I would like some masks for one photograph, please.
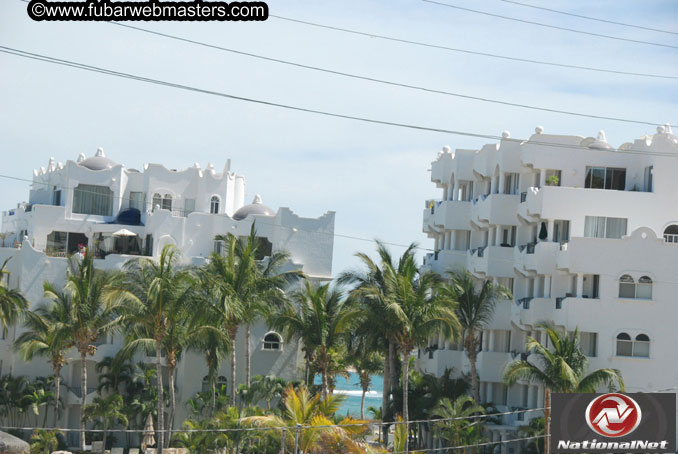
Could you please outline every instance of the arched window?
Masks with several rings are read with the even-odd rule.
[[[209,376],[204,376],[202,380],[202,384],[201,389],[202,392],[210,391],[211,389],[210,387]],[[218,377],[215,383],[216,389],[219,390],[222,386],[226,386],[227,382],[227,381],[226,377],[222,376],[218,376]]]
[[[617,335],[616,346],[616,356],[633,356],[633,342],[629,334],[623,332]]]
[[[219,207],[220,201],[219,197],[215,195],[211,197],[210,202],[210,213],[213,214],[217,214],[219,211]]]
[[[156,193],[153,195],[152,202],[152,209],[154,212],[157,206],[159,208],[162,207],[162,198],[160,194]]]
[[[635,298],[635,283],[633,279],[630,275],[626,274],[620,277],[619,282],[619,298]]]
[[[217,388],[220,388],[227,385],[227,380],[225,376],[220,376],[222,375],[218,376],[216,383]]]
[[[642,276],[639,280],[636,286],[636,298],[643,299],[652,299],[652,279],[647,276]]]
[[[652,299],[652,285],[653,283],[651,278],[647,276],[642,276],[636,284],[630,275],[626,274],[620,277],[619,284],[619,298],[646,299]]]
[[[636,336],[633,347],[633,357],[649,357],[650,341],[649,337],[645,334],[640,334]]]
[[[282,344],[282,340],[280,336],[276,333],[269,333],[264,336],[263,350],[272,350],[274,351],[281,350]]]
[[[162,200],[162,207],[163,209],[172,210],[172,195],[170,194],[165,194]]]
[[[674,224],[673,225],[669,225],[664,231],[664,240],[665,242],[674,243],[678,243],[678,225]]]

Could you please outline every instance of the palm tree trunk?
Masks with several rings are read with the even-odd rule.
[[[397,363],[399,359],[396,350],[396,346],[393,341],[389,341],[389,350],[390,372],[391,376],[390,381],[390,388],[389,392],[392,394],[397,389],[400,377],[398,375],[398,370]]]
[[[87,376],[86,361],[87,349],[81,349],[80,353],[81,357],[81,388],[80,427],[81,431],[80,438],[80,446],[81,450],[85,450],[86,441],[85,434],[85,421],[83,417],[86,404],[87,386]]]
[[[231,346],[230,347],[230,395],[231,405],[235,405],[236,387],[236,345],[237,327],[233,328],[229,328],[229,334]]]
[[[58,423],[59,400],[60,398],[60,374],[61,366],[57,366],[55,369],[55,397],[54,418],[54,422],[53,427],[56,428]]]
[[[210,382],[212,394],[211,399],[211,414],[213,415],[215,411],[216,403],[216,385],[215,381],[214,376],[210,376]]]
[[[479,390],[479,380],[477,368],[477,353],[475,345],[471,345],[468,349],[468,354],[471,371],[472,387],[472,391],[475,404],[479,405],[480,401]]]
[[[176,406],[175,385],[175,367],[169,368],[169,375],[168,380],[170,399],[170,410],[168,426],[168,434],[165,441],[166,445],[165,447],[169,447],[169,443],[172,435],[174,416],[175,417]]]
[[[246,379],[246,383],[248,387],[250,386],[251,370],[251,347],[250,343],[251,339],[251,327],[250,323],[246,323],[246,349],[245,353],[246,357],[245,369]]]
[[[364,413],[365,401],[366,391],[367,391],[364,387],[362,391],[361,402],[361,420],[364,420]]]
[[[386,421],[386,416],[388,408],[389,401],[390,381],[390,359],[388,353],[384,358],[384,371],[383,375],[382,398],[382,409],[381,414],[382,422]],[[382,427],[382,436],[384,444],[387,444],[388,428],[385,424]]]
[[[157,339],[156,341],[156,365],[157,383],[158,405],[157,425],[156,434],[156,444],[158,453],[161,454],[164,446],[164,392],[162,383],[161,344]]]
[[[410,353],[406,346],[403,352],[403,375],[402,379],[403,391],[403,421],[405,425],[406,433],[407,434],[405,446],[405,454],[409,453],[409,420],[408,397],[409,379],[408,381],[409,373],[409,359]]]
[[[328,394],[328,387],[327,372],[327,368],[325,364],[322,367],[321,371],[321,375],[322,393],[323,399],[326,399]]]
[[[107,436],[106,427],[104,427],[103,438],[103,450],[105,453],[106,447]]]

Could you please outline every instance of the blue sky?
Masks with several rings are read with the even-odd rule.
[[[426,198],[440,197],[427,172],[440,147],[479,148],[484,140],[359,123],[282,110],[105,76],[0,54],[0,151],[3,157],[1,173],[30,179],[32,169],[46,164],[51,156],[60,161],[93,154],[100,145],[113,160],[138,169],[146,162],[159,162],[172,169],[213,162],[219,170],[230,157],[233,170],[246,176],[248,200],[258,192],[270,207],[289,206],[300,215],[316,217],[331,209],[337,212],[336,233],[432,247],[421,231],[421,216]],[[26,4],[16,0],[0,0],[0,45],[198,87],[314,109],[413,124],[498,135],[508,129],[514,137],[528,137],[538,124],[548,133],[592,135],[602,128],[615,146],[654,131],[654,127],[539,112],[408,90],[304,70],[177,42],[104,23],[37,23],[27,18]],[[606,74],[525,64],[406,45],[271,19],[265,22],[183,23],[136,23],[142,27],[257,54],[383,79],[526,104],[662,123],[676,123],[677,81]],[[478,15],[413,0],[281,1],[268,1],[272,14],[413,40],[506,55],[619,70],[678,75],[678,50],[574,34]],[[525,1],[536,5],[662,29],[678,30],[678,4],[675,0]],[[529,20],[628,38],[678,45],[678,36],[588,21],[493,0],[449,0],[453,4]],[[335,240],[334,273],[355,265],[354,252],[374,249],[370,243],[339,238]],[[0,204],[5,210],[28,198],[28,184],[0,178]]]

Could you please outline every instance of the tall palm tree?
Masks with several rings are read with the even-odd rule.
[[[125,322],[127,330],[126,344],[122,351],[122,355],[129,356],[139,349],[155,351],[156,363],[156,375],[158,399],[157,445],[160,450],[165,444],[164,395],[162,367],[162,357],[165,352],[168,374],[168,387],[170,398],[169,429],[171,434],[173,418],[176,408],[174,379],[177,362],[189,341],[187,328],[195,295],[195,283],[190,270],[180,267],[178,250],[172,245],[168,245],[163,248],[158,261],[151,259],[131,260],[126,262],[117,282],[117,296],[127,302],[124,311]]]
[[[123,411],[124,404],[122,396],[118,394],[112,394],[107,397],[98,397],[94,398],[93,402],[85,407],[85,411],[83,414],[83,420],[94,420],[100,422],[103,430],[103,444],[105,450],[106,448],[107,434],[107,430],[116,423],[120,423],[125,428],[128,424],[128,420]]]
[[[603,385],[611,385],[616,384],[623,393],[624,382],[619,370],[606,368],[596,370],[587,374],[587,359],[579,345],[577,329],[570,335],[557,329],[552,322],[540,322],[537,327],[545,330],[553,349],[551,349],[529,336],[526,343],[527,351],[535,356],[536,361],[517,360],[508,364],[504,370],[503,377],[506,384],[510,386],[521,380],[540,384],[554,392],[567,393],[590,393],[594,392]]]
[[[466,270],[448,272],[449,280],[439,290],[441,294],[458,303],[456,313],[462,328],[462,343],[470,362],[473,398],[476,404],[480,404],[479,385],[479,378],[477,368],[477,356],[481,341],[481,335],[482,331],[492,319],[497,302],[501,299],[512,299],[511,292],[504,287],[493,284],[490,280],[485,280],[478,286],[473,276]]]
[[[49,306],[43,304],[34,311],[26,311],[24,325],[25,331],[15,340],[15,347],[22,356],[24,361],[30,361],[36,356],[46,357],[51,365],[54,372],[55,400],[53,427],[57,426],[59,410],[61,379],[60,372],[70,359],[66,357],[67,350],[74,346],[74,340],[71,334],[71,300],[66,297],[60,297]]]
[[[382,406],[381,411],[382,418],[386,418],[388,413],[390,393],[398,386],[396,345],[394,336],[396,327],[388,322],[388,315],[387,303],[391,297],[391,288],[386,285],[385,278],[386,274],[398,274],[403,272],[413,255],[417,244],[410,244],[396,262],[388,249],[384,244],[376,240],[378,261],[373,260],[365,253],[360,252],[355,255],[363,265],[364,270],[355,270],[342,273],[338,279],[338,283],[354,285],[350,295],[360,304],[362,311],[362,318],[356,329],[356,335],[365,337],[375,350],[381,351],[384,357]],[[388,427],[384,425],[383,429],[385,438]]]
[[[66,283],[62,291],[57,290],[51,283],[44,283],[44,296],[58,306],[70,307],[68,329],[68,334],[80,356],[81,370],[81,400],[80,409],[83,416],[86,403],[87,389],[87,370],[86,363],[87,355],[93,356],[96,351],[95,343],[98,338],[115,330],[121,321],[121,317],[118,313],[121,301],[113,296],[111,285],[113,275],[95,269],[93,261],[94,255],[87,250],[83,258],[79,259],[75,256],[71,256],[67,273]],[[81,419],[80,449],[85,449],[85,422]]]
[[[6,335],[10,326],[16,323],[20,316],[28,307],[28,302],[19,290],[9,288],[9,278],[10,272],[5,268],[11,257],[4,261],[0,269],[0,325],[2,325],[3,334]]]
[[[293,293],[291,302],[278,309],[276,313],[272,315],[271,320],[273,327],[279,329],[287,339],[296,338],[302,341],[306,357],[311,359],[321,374],[323,399],[327,397],[330,386],[329,381],[332,370],[332,363],[336,362],[338,352],[344,345],[347,335],[350,331],[353,322],[359,314],[358,309],[348,304],[342,292],[336,288],[331,288],[329,284],[319,285],[312,284],[309,280],[304,280],[301,290]]]
[[[440,285],[440,277],[432,272],[419,273],[413,256],[408,256],[401,272],[397,272],[391,268],[387,268],[384,277],[384,282],[390,296],[386,302],[387,316],[388,323],[395,327],[394,337],[403,361],[403,421],[407,428],[409,424],[408,399],[409,365],[410,355],[415,346],[427,342],[431,336],[441,334],[446,338],[453,338],[458,335],[461,329],[455,310],[455,302],[437,292]]]
[[[250,387],[251,375],[251,325],[258,319],[264,317],[267,313],[268,305],[280,298],[284,297],[284,291],[290,282],[304,276],[302,272],[297,270],[282,271],[282,267],[290,261],[290,253],[280,250],[272,251],[269,257],[264,257],[264,249],[263,240],[257,236],[255,223],[253,223],[248,236],[240,239],[231,233],[224,235],[217,235],[214,239],[223,243],[225,260],[219,265],[227,265],[229,269],[227,273],[222,272],[218,274],[223,285],[226,285],[232,298],[236,300],[241,310],[241,323],[245,325],[245,384]]]
[[[364,341],[367,339],[364,337],[354,337],[351,341],[355,341],[349,347],[349,351],[348,362],[355,370],[359,378],[359,381],[362,391],[361,397],[360,418],[364,420],[365,398],[367,392],[368,392],[372,382],[372,376],[376,374],[382,374],[384,367],[384,359],[380,353],[371,348]]]

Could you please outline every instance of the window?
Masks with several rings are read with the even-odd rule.
[[[504,194],[519,194],[519,173],[505,173],[505,179]]]
[[[160,194],[156,193],[153,196],[152,201],[153,207],[152,205],[152,209],[154,212],[156,208],[160,208],[162,204],[162,198]]]
[[[267,333],[264,338],[263,349],[266,350],[276,351],[281,350],[282,344],[282,340],[280,336],[276,333]]]
[[[272,253],[272,243],[265,237],[257,237],[257,249],[255,255],[255,260],[262,260],[266,257],[270,257]],[[247,237],[242,236],[238,238],[242,241],[246,241]]]
[[[81,246],[88,246],[88,239],[86,235],[81,233],[74,232],[52,231],[47,237],[46,253],[49,255],[64,256],[67,254],[72,254],[78,252]]]
[[[560,186],[561,184],[561,170],[549,169],[547,169],[545,173],[545,181],[547,185],[552,186]]]
[[[649,357],[650,343],[649,337],[645,334],[638,334],[634,341],[628,333],[620,333],[617,338],[616,352],[617,356],[638,357]]]
[[[586,356],[591,357],[597,357],[597,333],[591,332],[580,332],[580,345],[582,350]]]
[[[668,243],[678,243],[678,225],[673,224],[669,226],[665,229],[663,234],[664,236],[664,241]]]
[[[502,234],[502,242],[501,246],[510,247],[514,247],[516,240],[516,226],[512,226],[509,228],[504,228]]]
[[[218,196],[212,196],[210,200],[210,212],[211,214],[215,214],[219,213],[219,208],[220,200]]]
[[[136,209],[141,211],[145,211],[144,208],[145,203],[144,202],[144,193],[142,192],[130,192],[130,200],[129,207],[133,209]]]
[[[227,381],[226,377],[222,376],[218,376],[215,383],[217,391],[223,387],[227,385]],[[210,390],[210,383],[209,376],[204,376],[202,380],[202,385],[201,389],[203,393]]]
[[[56,206],[60,206],[61,204],[61,190],[56,188],[58,187],[56,186],[54,186],[53,195],[53,205]]]
[[[165,209],[171,211],[172,209],[172,195],[170,194],[165,194],[163,198],[162,199],[162,206],[161,204],[162,209]]]
[[[647,276],[642,276],[636,284],[630,275],[626,274],[621,276],[619,282],[619,298],[644,299],[652,299],[652,286],[653,282],[651,278]]]
[[[554,220],[553,235],[553,242],[566,242],[570,240],[569,233],[569,220]]]
[[[73,200],[73,213],[94,215],[107,216],[112,216],[113,198],[113,192],[110,188],[103,186],[80,184],[74,189]]]
[[[625,190],[626,168],[587,167],[586,171],[585,188],[602,189]]]
[[[627,233],[627,218],[618,218],[594,216],[585,216],[585,223],[584,236],[591,238],[604,238],[619,239]]]

